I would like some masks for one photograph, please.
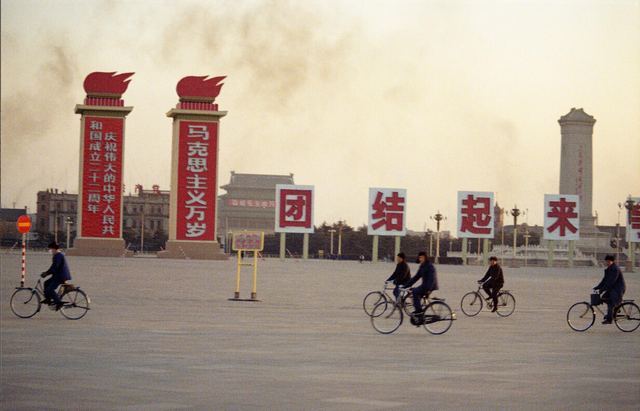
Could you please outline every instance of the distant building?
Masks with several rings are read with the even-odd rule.
[[[266,234],[273,234],[275,228],[276,184],[294,184],[293,174],[284,175],[243,174],[232,171],[229,183],[220,187],[228,192],[218,197],[218,236],[225,237],[225,232],[230,232],[242,230],[249,230],[262,231]]]
[[[141,185],[136,185],[136,195],[131,194],[123,196],[123,231],[127,229],[141,229],[144,220],[144,226],[151,231],[168,231],[169,223],[169,212],[170,196],[169,191],[160,190],[158,186],[153,186],[152,190],[144,190]],[[34,224],[36,230],[47,233],[53,233],[57,231],[66,231],[66,221],[71,221],[70,232],[75,234],[77,218],[77,195],[64,192],[60,192],[56,189],[48,189],[37,193],[37,205],[36,220]]]
[[[4,247],[10,247],[15,246],[22,241],[22,235],[17,228],[17,221],[20,216],[27,215],[32,221],[32,229],[27,235],[27,242],[31,241],[34,237],[34,221],[35,215],[27,213],[27,206],[23,208],[2,208],[0,211],[0,244]]]

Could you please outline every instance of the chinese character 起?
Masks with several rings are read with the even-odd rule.
[[[461,217],[461,226],[460,231],[463,232],[467,231],[476,234],[490,234],[492,230],[490,226],[491,220],[491,210],[490,203],[491,199],[486,197],[476,199],[473,195],[469,194],[466,199],[462,200]]]

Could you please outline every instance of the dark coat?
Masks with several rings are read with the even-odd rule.
[[[504,284],[504,279],[503,272],[499,264],[495,263],[497,264],[489,266],[488,270],[484,277],[479,281],[484,282],[489,279],[488,285],[492,287],[502,287]]]
[[[610,303],[615,306],[619,305],[622,301],[623,296],[626,291],[626,286],[624,278],[621,271],[617,265],[614,263],[605,269],[603,279],[595,288],[602,293],[606,292]]]
[[[415,283],[422,277],[422,286],[425,290],[429,291],[438,290],[438,285],[436,271],[434,266],[430,262],[426,262],[421,264],[418,271],[414,277],[410,279],[408,283],[405,284],[405,287],[411,287]]]
[[[410,269],[408,265],[405,261],[401,261],[403,262],[398,263],[394,272],[386,281],[394,281],[394,284],[399,285],[404,285],[411,278]]]
[[[53,261],[51,266],[46,272],[47,274],[51,274],[53,280],[60,284],[62,284],[71,279],[70,271],[64,255],[63,253],[57,252],[53,257]]]

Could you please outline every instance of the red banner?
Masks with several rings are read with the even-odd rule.
[[[121,226],[122,185],[124,118],[94,117],[84,117],[84,145],[82,179],[82,200],[81,221],[82,237],[115,238],[122,238],[120,230]]]
[[[216,241],[217,160],[218,150],[218,123],[214,122],[190,121],[181,121],[179,127],[177,209],[176,240],[206,241]]]

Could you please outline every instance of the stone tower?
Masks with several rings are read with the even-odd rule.
[[[570,112],[558,120],[561,128],[561,156],[559,194],[568,194],[579,195],[580,201],[580,238],[576,242],[576,246],[583,251],[601,253],[610,249],[609,243],[611,235],[603,232],[599,232],[596,226],[596,218],[593,214],[593,128],[596,121],[594,117],[589,115],[582,109],[572,108]]]

